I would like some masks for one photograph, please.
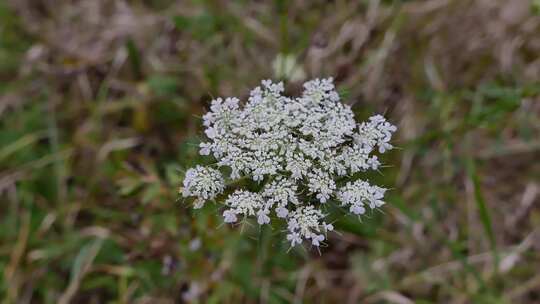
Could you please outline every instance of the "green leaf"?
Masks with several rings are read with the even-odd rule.
[[[94,259],[101,248],[104,240],[100,238],[95,240],[91,243],[84,246],[79,252],[77,256],[74,261],[71,271],[71,280],[80,279],[84,274],[89,266],[93,263]]]
[[[141,179],[137,178],[125,178],[118,181],[118,185],[120,186],[119,193],[124,196],[126,196],[132,194],[142,186],[143,182]]]
[[[151,184],[144,190],[143,195],[141,200],[143,204],[147,204],[153,200],[158,197],[161,187],[159,183],[154,183],[152,184]]]
[[[476,171],[476,167],[474,159],[470,158],[467,161],[467,169],[469,177],[472,181],[474,189],[474,196],[475,200],[479,213],[481,221],[490,244],[491,249],[495,257],[494,261],[495,265],[495,269],[498,269],[498,254],[494,232],[493,232],[491,216],[490,216],[486,202],[481,189],[480,180],[479,176]]]
[[[159,96],[174,96],[177,91],[179,87],[179,81],[175,78],[170,76],[164,75],[152,75],[147,81],[148,85],[153,92]]]

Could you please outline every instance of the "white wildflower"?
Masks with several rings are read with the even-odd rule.
[[[223,214],[225,222],[235,222],[237,219],[237,215],[249,216],[253,216],[258,215],[261,220],[258,222],[267,222],[266,215],[265,211],[259,212],[265,207],[265,202],[260,194],[243,190],[237,190],[230,195],[225,201],[225,205],[229,207]]]
[[[288,218],[288,232],[287,238],[291,243],[292,246],[304,239],[310,239],[313,246],[319,246],[322,241],[324,241],[325,237],[324,233],[333,229],[333,226],[324,222],[324,216],[321,210],[317,209],[314,206],[311,205],[307,206],[300,206],[295,211],[291,212]],[[332,229],[327,230],[328,226]]]
[[[268,198],[269,203],[279,202],[281,206],[285,206],[289,202],[290,202],[296,205],[299,204],[298,198],[296,196],[297,186],[295,182],[290,180],[284,179],[283,177],[279,177],[273,181],[268,183],[265,187],[263,191],[263,195]]]
[[[356,142],[360,145],[367,148],[372,149],[376,144],[379,148],[379,152],[383,154],[386,150],[390,150],[394,147],[388,142],[391,140],[392,135],[397,129],[395,126],[386,121],[384,117],[380,115],[376,115],[370,118],[369,122],[364,122],[360,124],[358,128],[359,130],[358,134],[354,137]]]
[[[385,204],[382,200],[386,189],[376,186],[372,186],[367,181],[358,180],[357,181],[348,183],[338,191],[337,196],[338,198],[344,206],[349,206],[350,211],[354,214],[360,215],[365,213],[365,206],[368,205],[372,210]]]
[[[223,178],[221,174],[218,170],[208,167],[196,166],[195,168],[189,169],[186,173],[183,183],[183,197],[193,196],[197,198],[194,208],[201,208],[206,200],[212,199],[223,192],[225,187]]]
[[[225,200],[226,209],[223,213],[224,221],[228,223],[238,222],[239,218],[252,217],[261,225],[270,223],[272,215],[285,219],[288,227],[287,239],[293,247],[307,239],[315,246],[320,246],[326,237],[326,233],[334,229],[333,225],[324,222],[324,215],[320,209],[321,205],[333,199],[337,200],[353,214],[364,214],[367,208],[377,208],[382,206],[385,189],[360,180],[351,180],[355,173],[378,169],[381,164],[376,152],[383,153],[393,148],[390,142],[396,128],[380,115],[375,115],[365,122],[356,123],[351,107],[340,102],[332,78],[311,80],[304,84],[304,91],[300,97],[290,97],[283,95],[285,85],[267,80],[251,91],[248,101],[243,103],[237,98],[218,98],[212,101],[209,112],[202,117],[207,140],[199,145],[201,155],[212,155],[216,160],[217,166],[230,173],[228,177],[232,181],[242,178],[254,181],[254,188],[262,190],[254,192],[238,189]],[[201,208],[206,200],[214,198],[224,190],[224,182],[218,170],[198,166],[189,170],[184,181],[184,195],[196,197],[195,206]]]
[[[226,210],[223,212],[224,222],[227,223],[233,223],[237,221],[237,217],[235,212],[232,210]]]
[[[270,217],[267,215],[271,212],[267,209],[262,209],[257,212],[257,221],[259,225],[267,224],[270,223]]]
[[[321,203],[325,203],[329,199],[331,194],[332,194],[336,187],[335,182],[328,173],[321,170],[316,170],[308,175],[309,182],[308,183],[309,190],[313,193],[317,193],[316,197]]]

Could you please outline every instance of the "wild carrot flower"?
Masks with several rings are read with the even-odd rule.
[[[220,171],[208,167],[196,166],[195,168],[189,169],[186,173],[183,185],[183,197],[193,196],[197,198],[193,207],[197,209],[203,207],[205,201],[215,198],[218,194],[222,193],[225,187],[224,181]]]
[[[340,102],[340,98],[335,89],[332,78],[311,80],[304,84],[304,93],[299,97],[290,97],[283,95],[284,89],[283,83],[275,83],[269,80],[262,81],[262,85],[252,90],[247,102],[243,106],[238,98],[213,99],[209,112],[204,115],[203,122],[208,140],[200,144],[200,155],[212,155],[217,161],[216,168],[198,166],[187,171],[183,187],[184,196],[196,197],[195,208],[203,207],[204,201],[218,197],[226,188],[221,172],[228,172],[227,179],[234,180],[245,177],[251,179],[260,191],[256,192],[238,189],[224,198],[225,209],[222,214],[226,223],[236,223],[240,218],[254,217],[260,225],[269,224],[274,216],[285,219],[288,232],[286,238],[292,246],[309,240],[313,246],[320,246],[326,238],[326,233],[333,230],[333,226],[325,222],[325,215],[320,208],[329,201],[336,201],[355,215],[365,214],[367,208],[374,209],[382,206],[385,189],[363,180],[352,180],[353,174],[378,169],[381,164],[375,152],[384,153],[393,148],[390,139],[397,128],[380,115],[373,116],[366,122],[356,123],[351,107]]]

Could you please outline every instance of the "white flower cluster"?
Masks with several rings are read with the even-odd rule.
[[[194,168],[187,170],[183,184],[183,197],[193,196],[197,197],[194,207],[197,209],[202,207],[207,200],[215,198],[218,194],[222,193],[225,188],[224,180],[221,174],[218,170],[207,167],[197,166]]]
[[[367,203],[372,210],[385,204],[382,200],[387,189],[372,185],[365,181],[358,180],[354,182],[349,182],[338,191],[337,196],[338,200],[341,201],[341,206],[348,206],[351,213],[358,215],[365,214],[365,203]]]
[[[393,148],[390,142],[392,134],[397,129],[380,115],[373,116],[367,122],[357,123],[350,106],[341,103],[331,78],[313,80],[305,83],[303,95],[295,98],[284,96],[284,85],[266,80],[252,91],[246,104],[242,106],[238,98],[214,99],[208,113],[203,117],[206,134],[210,141],[200,143],[200,155],[213,155],[217,162],[217,166],[227,172],[232,180],[247,177],[255,181],[260,190],[256,192],[238,190],[229,195],[225,200],[226,209],[223,214],[226,223],[233,223],[244,217],[256,216],[259,224],[269,224],[272,210],[278,218],[284,218],[287,222],[288,231],[287,238],[293,246],[309,239],[313,246],[319,246],[325,239],[326,232],[332,230],[333,226],[324,222],[325,215],[320,209],[321,205],[332,199],[338,200],[354,214],[359,215],[365,213],[366,205],[373,209],[381,206],[385,190],[361,180],[350,181],[354,173],[379,169],[380,163],[374,152],[382,153]],[[213,198],[224,191],[224,182],[219,170],[198,166],[188,171],[184,183],[184,195],[197,197],[196,207],[201,207],[205,200]]]

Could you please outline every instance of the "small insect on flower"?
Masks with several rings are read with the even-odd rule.
[[[196,197],[194,207],[201,208],[205,201],[219,197],[225,191],[225,181],[221,172],[229,172],[227,179],[233,181],[244,177],[252,180],[258,192],[237,189],[222,200],[226,209],[222,212],[225,223],[234,223],[244,218],[253,217],[261,225],[270,224],[273,219],[284,219],[288,231],[286,238],[292,247],[306,240],[318,248],[327,238],[327,233],[335,228],[325,221],[326,214],[320,209],[329,202],[337,202],[355,216],[364,214],[367,208],[374,209],[381,207],[386,189],[371,184],[367,181],[352,178],[355,173],[378,169],[381,164],[375,152],[382,153],[392,149],[391,138],[397,128],[380,115],[371,116],[368,121],[356,123],[351,107],[342,103],[331,78],[311,80],[305,83],[303,94],[297,98],[283,95],[285,85],[267,80],[251,91],[250,96],[244,106],[238,98],[213,99],[209,112],[204,115],[203,122],[208,140],[200,144],[200,154],[214,157],[217,161],[216,168],[197,166],[186,172],[183,187],[183,196]]]

